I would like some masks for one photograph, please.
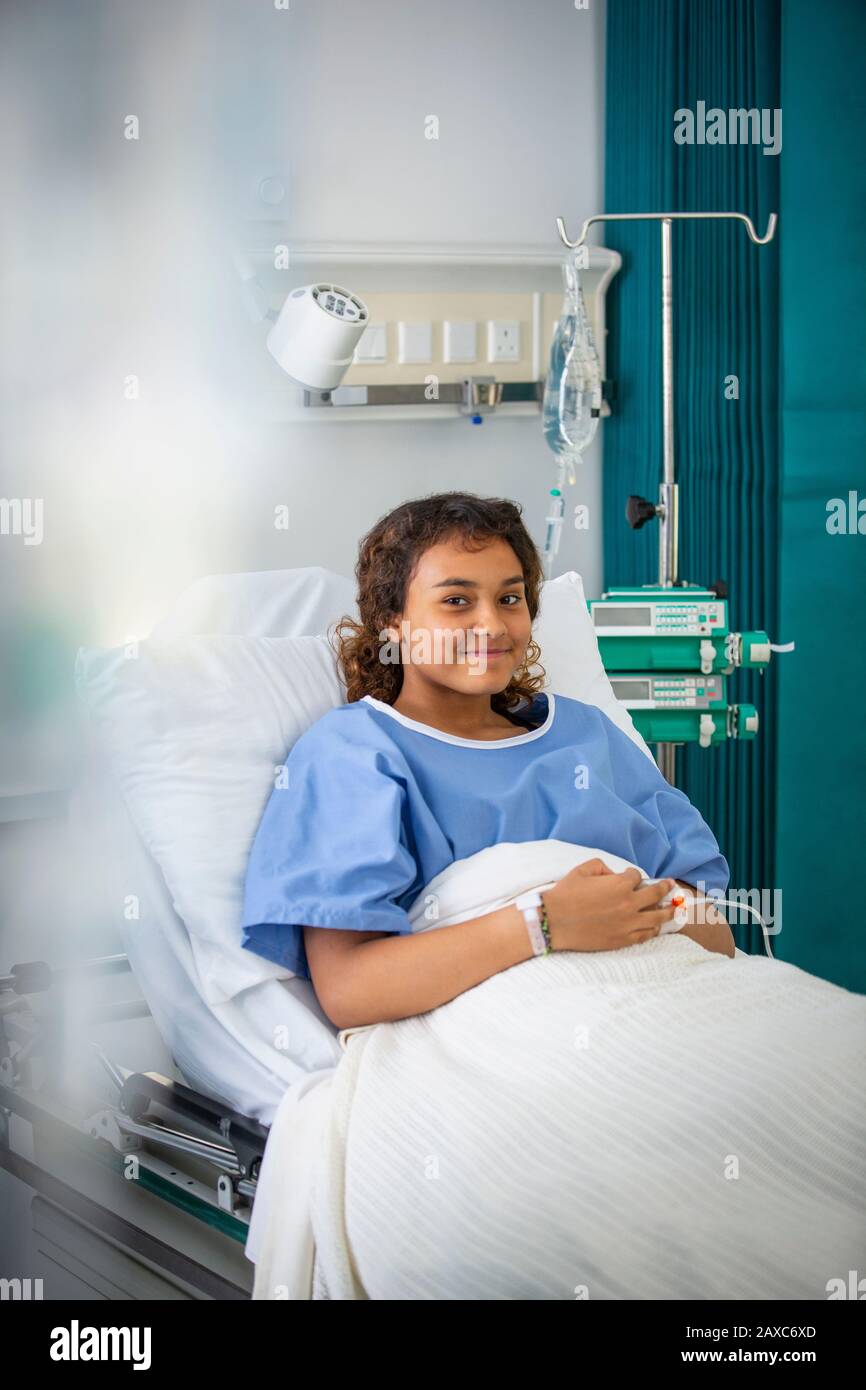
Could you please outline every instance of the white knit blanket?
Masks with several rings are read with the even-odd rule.
[[[257,1267],[257,1295],[349,1299],[821,1299],[830,1281],[866,1267],[866,998],[766,957],[722,957],[675,933],[612,952],[559,952],[513,966],[428,1013],[349,1034],[339,1067],[318,1095],[315,1168],[308,1185],[316,1268],[299,1264],[280,1229],[297,1230],[297,1186],[267,1210],[267,1251]],[[540,841],[528,846],[497,846],[447,869],[421,896],[412,913],[420,930],[479,915],[530,887],[550,883],[592,851]],[[294,1136],[276,1123],[265,1156],[275,1171],[288,1168]]]

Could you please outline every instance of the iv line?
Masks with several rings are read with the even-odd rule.
[[[769,933],[763,918],[759,912],[749,904],[739,902],[735,900],[726,899],[719,899],[714,896],[705,900],[710,902],[715,906],[729,906],[736,909],[743,909],[751,913],[760,923],[764,938],[765,951],[768,957],[775,959],[771,950],[769,940]]]

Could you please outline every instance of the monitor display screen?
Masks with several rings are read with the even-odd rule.
[[[615,627],[652,627],[652,609],[648,606],[634,607],[594,607],[592,611],[596,626]]]
[[[650,682],[645,680],[619,680],[613,679],[611,683],[615,696],[619,700],[648,700],[650,696]]]

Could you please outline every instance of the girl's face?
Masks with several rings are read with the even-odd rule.
[[[387,631],[394,641],[401,642],[404,682],[426,681],[465,694],[493,694],[505,689],[514,672],[521,667],[531,635],[531,622],[520,561],[508,543],[498,538],[473,551],[465,550],[459,536],[436,544],[423,552],[408,586],[404,610]]]

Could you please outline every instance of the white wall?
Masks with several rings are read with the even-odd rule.
[[[321,564],[351,574],[359,536],[382,512],[411,496],[452,488],[508,496],[524,504],[527,523],[539,546],[547,489],[554,479],[538,419],[263,426],[245,398],[247,371],[233,370],[233,345],[261,333],[261,373],[276,371],[264,347],[265,325],[250,325],[230,255],[267,209],[257,198],[263,176],[281,176],[288,187],[281,239],[295,241],[526,244],[556,249],[555,215],[572,225],[602,208],[603,4],[577,11],[569,0],[292,0],[287,12],[263,0],[6,0],[0,15],[0,119],[5,211],[0,222],[0,497],[43,498],[44,535],[40,546],[0,534],[1,629],[11,658],[0,710],[7,720],[1,791],[63,784],[63,736],[52,743],[53,692],[78,644],[109,645],[143,633],[191,580],[205,573]],[[597,451],[584,468],[580,500],[588,502],[597,525],[589,533],[564,532],[558,570],[578,568],[596,593],[601,579],[601,517]],[[15,728],[15,711],[41,710],[47,731],[35,756]],[[272,508],[287,503],[294,526],[275,531]],[[424,121],[433,112],[441,121],[439,141],[424,139]],[[140,140],[124,140],[124,118],[140,117]],[[140,400],[124,395],[130,373],[140,380]]]

